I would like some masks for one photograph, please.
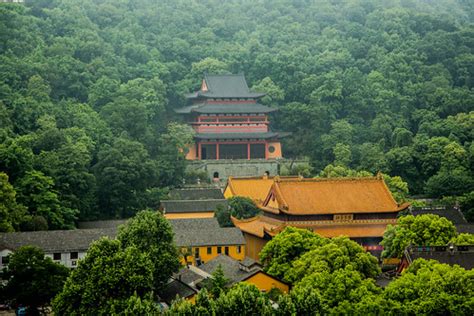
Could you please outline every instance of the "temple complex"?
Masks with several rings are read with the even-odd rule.
[[[273,159],[282,157],[279,133],[270,131],[268,114],[276,110],[258,103],[258,99],[266,94],[250,91],[243,75],[209,75],[205,74],[200,90],[188,95],[191,105],[177,110],[176,112],[185,115],[188,121],[196,132],[195,142],[185,157],[189,160],[252,159]]]
[[[232,219],[235,226],[239,227],[244,234],[247,245],[247,256],[257,260],[259,253],[268,240],[288,226],[308,229],[324,237],[347,236],[360,244],[370,251],[376,253],[382,250],[379,245],[388,224],[396,224],[396,219],[399,212],[408,208],[409,203],[399,204],[395,201],[381,176],[370,178],[287,179],[275,178],[263,203],[259,204],[262,214],[256,217],[244,220]]]

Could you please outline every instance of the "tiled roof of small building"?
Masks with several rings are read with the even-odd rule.
[[[214,212],[220,204],[223,207],[227,207],[228,202],[224,199],[217,199],[213,200],[161,200],[161,207],[165,213],[185,213],[208,212]]]
[[[222,191],[218,188],[186,188],[182,189],[174,189],[170,191],[171,200],[221,200],[225,199]]]
[[[195,272],[187,267],[185,267],[173,275],[173,278],[181,281],[189,285],[191,284],[195,284],[204,279],[205,278],[201,275]]]
[[[171,304],[177,297],[182,298],[187,298],[194,295],[198,292],[188,285],[181,281],[173,278],[170,282],[165,285],[163,289],[158,292],[158,294],[162,300],[169,304]]]
[[[467,233],[474,234],[474,224],[458,224],[456,226],[458,233]]]
[[[4,233],[0,233],[0,244],[9,249],[15,250],[23,246],[29,245],[38,247],[48,253],[56,252],[79,251],[86,251],[92,242],[106,236],[114,239],[117,231],[116,228],[106,228],[102,229],[86,229],[66,230],[44,231],[24,232]]]
[[[175,236],[174,240],[177,246],[185,247],[194,246],[220,246],[241,245],[245,245],[245,240],[240,230],[234,227],[224,228],[219,226],[216,218],[200,218],[198,219],[180,219],[170,220]]]
[[[304,179],[278,179],[274,181],[271,190],[271,195],[268,196],[264,204],[266,210],[271,212],[298,215],[335,214],[370,213],[395,212],[408,208],[409,204],[398,205],[384,181],[381,177],[367,178],[326,178]],[[276,202],[272,202],[274,197]]]
[[[415,216],[429,214],[433,214],[437,215],[441,217],[445,217],[456,225],[461,224],[467,224],[467,222],[462,213],[459,209],[453,208],[449,208],[443,207],[435,208],[429,207],[431,208],[412,208],[411,213]]]
[[[242,281],[253,275],[258,272],[262,271],[261,266],[257,265],[253,267],[250,271],[246,271],[240,268],[240,262],[228,256],[221,254],[209,261],[200,266],[198,268],[210,274],[211,274],[217,269],[219,265],[221,266],[225,276],[229,280],[231,284]]]
[[[474,245],[466,246],[453,246],[451,250],[449,245],[445,246],[411,246],[406,249],[405,254],[411,262],[419,258],[422,258],[428,260],[432,259],[447,264],[452,265],[456,264],[464,268],[469,270],[474,268]]]

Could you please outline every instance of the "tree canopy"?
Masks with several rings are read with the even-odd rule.
[[[375,278],[380,272],[377,262],[377,259],[367,252],[359,245],[346,237],[339,237],[330,239],[322,237],[305,229],[300,229],[291,227],[287,227],[266,244],[260,253],[260,258],[267,273],[280,278],[293,284],[299,283],[304,278],[309,275],[325,272],[331,273],[350,266],[350,268],[360,274],[365,278]]]
[[[180,266],[179,257],[179,253],[173,241],[174,235],[170,224],[163,216],[160,212],[152,211],[140,211],[131,219],[125,225],[120,228],[117,238],[121,243],[122,247],[135,247],[142,252],[151,260],[153,267],[153,285],[155,289],[160,289],[168,280],[173,273],[178,271]]]
[[[384,291],[383,297],[387,302],[394,301],[400,303],[407,313],[417,315],[431,315],[435,314],[440,315],[468,315],[473,313],[474,309],[474,288],[472,281],[474,274],[473,270],[466,270],[456,265],[452,266],[445,264],[441,264],[434,260],[427,261],[423,259],[417,259],[410,266],[399,278],[390,283]]]
[[[221,227],[229,227],[233,226],[230,216],[234,217],[238,219],[245,219],[253,217],[259,214],[260,210],[257,206],[253,200],[247,197],[238,196],[234,196],[228,199],[228,207],[223,206],[219,204],[216,210],[215,215]]]
[[[453,223],[446,218],[431,214],[415,216],[411,215],[399,217],[397,221],[397,225],[389,225],[386,230],[381,244],[384,248],[382,255],[384,257],[401,257],[404,251],[409,244],[418,245],[447,245],[450,241],[455,239],[457,235],[457,230]]]
[[[9,302],[13,308],[20,306],[27,307],[29,315],[39,315],[38,308],[47,307],[51,300],[62,288],[69,274],[69,269],[60,264],[53,262],[51,258],[45,256],[44,252],[40,249],[32,246],[25,246],[16,250],[13,254],[9,255],[9,260],[7,265],[2,274],[2,278],[6,283],[0,290],[1,297],[3,302]]]
[[[112,240],[105,237],[93,243],[90,247],[85,258],[79,261],[78,265],[67,280],[62,291],[55,298],[53,302],[53,311],[59,315],[111,314],[151,311],[155,312],[159,309],[154,302],[154,291],[159,290],[179,267],[179,257],[177,249],[173,242],[173,235],[170,225],[159,212],[142,211],[120,228],[117,239]]]

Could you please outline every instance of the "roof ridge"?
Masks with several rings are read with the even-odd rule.
[[[296,176],[294,177],[280,177],[277,179],[275,179],[275,182],[280,182],[278,183],[287,182],[297,182],[306,183],[329,182],[339,182],[362,181],[371,181],[378,180],[376,181],[384,180],[376,177],[334,177],[324,178],[320,177],[310,178],[302,178],[300,177],[296,178]]]
[[[189,199],[171,200],[172,199],[165,200],[160,201],[162,202],[197,202],[195,201],[199,202],[216,201],[222,201],[227,200],[224,198],[220,198],[222,199],[197,199],[193,200]]]
[[[259,215],[245,219],[239,219],[231,215],[230,217],[232,222],[234,223],[234,221],[240,223],[247,223],[252,222],[256,220],[261,216]]]
[[[205,74],[204,72],[204,76],[207,78],[208,77],[212,77],[229,76],[244,77],[245,79],[245,76],[243,72],[242,73],[238,73],[234,74],[235,73],[223,74],[211,74],[206,72]]]

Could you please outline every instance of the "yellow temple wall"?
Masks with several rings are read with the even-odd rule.
[[[281,146],[280,142],[269,142],[267,148],[267,158],[269,159],[282,158],[282,153]],[[270,152],[269,147],[272,146],[276,149],[272,152]]]
[[[259,290],[264,291],[268,293],[272,288],[277,288],[283,292],[286,293],[290,292],[289,291],[289,285],[282,282],[262,272],[260,272],[243,281],[252,284],[254,284]]]
[[[214,216],[214,212],[203,212],[191,213],[187,212],[189,213],[168,213],[164,214],[164,217],[167,219],[182,219],[201,218],[213,218]]]
[[[198,247],[199,251],[199,258],[201,259],[201,263],[207,262],[216,257],[220,254],[225,254],[225,248],[228,247],[229,249],[229,256],[237,260],[243,260],[246,255],[246,245],[231,245],[232,246],[219,246],[189,247],[190,249],[183,247],[181,249],[181,254],[188,253],[186,259],[189,264],[196,265],[196,261],[194,255]],[[186,262],[183,254],[180,262],[184,265]],[[211,248],[211,253],[207,254],[207,248]],[[222,248],[219,254],[218,252],[218,247]],[[240,246],[240,253],[239,250],[239,246]]]
[[[188,147],[186,155],[186,160],[195,160],[197,159],[197,155],[196,146],[195,144],[192,144]]]
[[[259,254],[260,252],[268,241],[250,234],[243,232],[245,240],[246,240],[246,256],[251,258],[259,262]]]

